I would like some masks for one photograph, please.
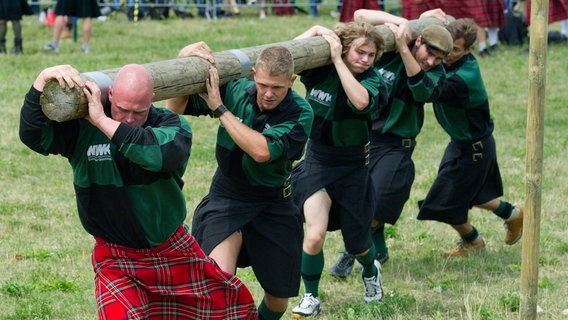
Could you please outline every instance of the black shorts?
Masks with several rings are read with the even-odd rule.
[[[366,152],[361,152],[362,148],[357,148],[357,153],[351,148],[334,148],[326,155],[321,146],[315,146],[312,142],[308,147],[304,160],[294,167],[292,177],[294,200],[302,212],[305,200],[319,190],[325,189],[332,201],[327,231],[341,230],[345,248],[349,252],[355,254],[362,253],[371,247],[371,240],[369,230],[372,218],[372,188],[366,160]]]
[[[458,225],[466,223],[468,219],[468,211],[472,206],[481,204],[503,196],[503,186],[496,156],[495,142],[492,136],[482,140],[482,147],[472,147],[472,143],[463,143],[449,142],[440,164],[438,175],[430,189],[424,201],[420,202],[419,220],[434,220],[454,225]]]
[[[395,224],[399,218],[401,214],[405,204],[409,197],[411,189],[415,176],[415,168],[411,157],[415,147],[416,143],[414,139],[391,138],[382,137],[371,141],[370,173],[374,191],[374,219],[384,223]]]
[[[214,178],[209,194],[201,202],[196,209],[193,219],[192,233],[206,254],[210,253],[219,243],[235,232],[240,231],[243,237],[243,246],[237,262],[238,267],[244,267],[251,266],[260,284],[265,291],[274,296],[284,298],[297,296],[299,291],[301,276],[301,263],[303,232],[303,223],[299,210],[290,197],[256,198],[254,194],[247,193],[246,187],[232,185],[226,180],[220,181]]]
[[[89,17],[94,18],[101,16],[101,13],[98,4],[98,0],[58,0],[56,4],[55,10],[55,14],[59,16],[64,15],[68,16],[81,18],[85,18]]]

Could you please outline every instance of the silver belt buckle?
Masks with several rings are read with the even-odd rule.
[[[478,141],[474,143],[473,142],[471,146],[474,151],[479,151],[483,149],[483,145],[482,141]]]
[[[411,148],[412,146],[412,139],[402,139],[401,143],[403,147],[407,148]]]
[[[291,184],[282,189],[282,194],[283,198],[286,198],[290,196],[292,191],[292,187]]]

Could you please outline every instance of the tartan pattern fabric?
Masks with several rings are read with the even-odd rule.
[[[408,20],[414,20],[419,19],[420,15],[424,12],[433,9],[439,8],[440,6],[437,1],[431,0],[404,0],[402,7],[402,16]]]
[[[482,0],[482,3],[485,9],[488,20],[488,27],[492,27],[494,28],[501,27],[505,25],[505,15],[504,13],[506,8],[504,0]]]
[[[548,22],[549,24],[567,19],[568,19],[568,0],[549,0]],[[528,0],[527,4],[526,21],[526,25],[530,25],[531,0]]]
[[[382,10],[379,1],[381,0],[373,0],[369,1],[361,0],[343,0],[340,13],[340,17],[339,22],[352,22],[354,17],[354,12],[359,9]]]
[[[252,295],[243,283],[236,277],[222,271],[213,260],[205,255],[193,237],[181,226],[168,241],[160,246],[150,249],[133,249],[110,243],[97,237],[92,257],[92,261],[95,274],[95,290],[99,319],[105,320],[126,319],[160,319],[164,320],[185,319],[257,319],[257,312]]]
[[[466,1],[456,0],[439,0],[441,9],[447,14],[452,16],[456,19],[463,18],[472,18],[478,26],[484,28],[489,26],[490,22],[488,17],[484,8],[481,0],[470,0]]]

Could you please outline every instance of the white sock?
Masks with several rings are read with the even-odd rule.
[[[561,32],[563,35],[568,36],[568,19],[566,19],[561,21]]]
[[[478,51],[480,52],[486,49],[486,42],[479,42],[478,45]]]
[[[520,210],[516,207],[514,207],[509,218],[505,220],[507,221],[511,221],[515,219],[519,218],[520,214]]]
[[[499,28],[489,28],[487,29],[488,35],[488,41],[490,46],[496,45],[498,40],[498,32]]]

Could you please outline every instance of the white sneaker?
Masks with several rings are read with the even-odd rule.
[[[320,303],[319,299],[313,297],[311,293],[305,293],[302,298],[298,306],[294,307],[292,311],[292,316],[297,319],[300,319],[304,317],[308,317],[316,315],[321,312]]]
[[[46,51],[59,52],[59,47],[54,45],[55,44],[49,43],[45,45],[42,48],[43,51]]]
[[[374,260],[374,262],[378,272],[377,275],[369,278],[363,277],[364,289],[364,302],[369,303],[375,301],[380,301],[383,299],[382,276],[382,269],[379,261]]]

